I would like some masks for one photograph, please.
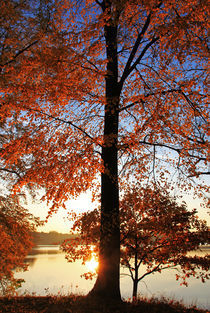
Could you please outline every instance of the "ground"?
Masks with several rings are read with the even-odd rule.
[[[98,302],[92,299],[87,298],[83,296],[72,296],[61,297],[53,296],[41,297],[35,296],[13,297],[0,297],[0,313],[36,313],[40,312],[45,313],[152,313],[208,313],[208,310],[200,310],[194,307],[188,308],[185,307],[181,304],[173,301],[163,299],[159,300],[153,299],[149,301],[144,299],[138,301],[134,304],[129,302],[115,303],[108,303]]]

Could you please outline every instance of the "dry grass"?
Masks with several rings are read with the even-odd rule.
[[[0,313],[35,313],[39,312],[46,313],[208,313],[208,310],[201,310],[194,307],[188,308],[179,302],[164,299],[160,300],[154,299],[149,300],[145,299],[139,299],[135,304],[125,301],[121,303],[114,303],[98,301],[82,296],[76,296],[72,295],[70,296],[48,296],[42,297],[38,296],[6,297],[0,298]]]

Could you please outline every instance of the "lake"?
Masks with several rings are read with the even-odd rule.
[[[30,255],[27,256],[26,260],[29,265],[28,271],[24,272],[16,273],[15,278],[23,278],[25,282],[19,290],[19,294],[29,293],[37,295],[62,294],[66,295],[70,293],[81,294],[86,294],[90,291],[94,284],[94,280],[86,280],[79,276],[87,271],[88,271],[87,265],[82,265],[80,261],[77,261],[73,263],[68,263],[65,258],[65,254],[59,250],[59,246],[38,246],[32,250]],[[192,277],[188,280],[189,284],[188,288],[180,285],[179,281],[176,281],[175,276],[176,271],[168,269],[162,272],[149,275],[143,280],[145,281],[139,283],[138,292],[140,294],[149,297],[162,297],[160,296],[169,297],[177,300],[181,300],[188,305],[196,305],[201,308],[206,309],[210,309],[210,282],[208,281],[204,283]],[[122,297],[126,299],[131,298],[132,292],[132,281],[130,277],[122,276],[121,279],[121,291]],[[201,251],[196,252],[196,254],[201,254],[210,253],[210,249],[205,248]],[[122,268],[121,271],[122,274],[128,274],[127,270]]]

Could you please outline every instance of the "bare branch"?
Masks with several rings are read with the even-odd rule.
[[[199,114],[202,119],[207,123],[207,121],[200,111],[201,110],[198,110],[197,106],[193,103],[187,95],[182,91],[179,92],[183,95],[187,102],[193,109],[197,114]]]
[[[20,179],[21,177],[21,176],[17,171],[5,168],[0,168],[0,171],[5,171],[9,173],[10,173],[17,175]]]
[[[148,275],[150,275],[150,274],[159,270],[161,264],[158,264],[157,266],[150,271],[141,276],[138,280],[139,282],[141,280]]]
[[[159,95],[157,94],[164,95],[170,93],[176,92],[180,92],[180,89],[170,89],[168,90],[155,92],[151,92],[145,95],[142,96],[145,98],[152,96]],[[146,102],[141,99],[139,99],[139,100],[132,103],[126,106],[121,108],[120,111],[120,112],[127,109],[132,107],[139,103],[140,101],[143,104]]]
[[[196,173],[187,176],[188,178],[192,177],[196,177],[202,175],[210,175],[210,171],[204,172],[200,171],[198,172],[194,172]]]
[[[125,80],[128,76],[130,73],[131,63],[132,63],[138,49],[141,43],[141,41],[149,26],[151,18],[151,12],[150,12],[141,31],[138,36],[131,52],[124,70],[120,81],[120,86],[122,86]]]

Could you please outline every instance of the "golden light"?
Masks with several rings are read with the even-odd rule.
[[[98,266],[98,262],[95,257],[96,256],[92,256],[90,260],[85,263],[85,264],[89,270],[93,272],[96,271],[96,270]]]

